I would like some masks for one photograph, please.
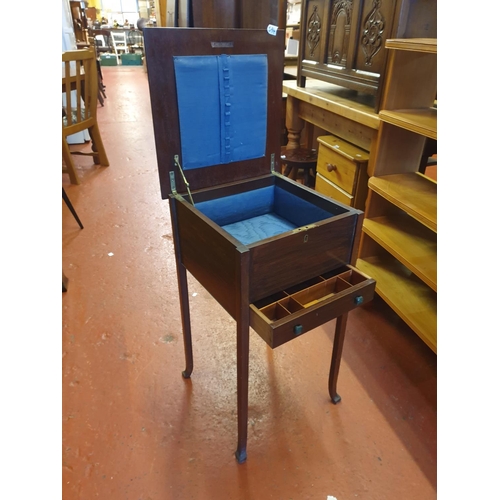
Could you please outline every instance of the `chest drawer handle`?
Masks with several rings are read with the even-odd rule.
[[[330,172],[335,171],[337,170],[337,166],[330,163],[328,163],[327,166],[327,171]]]

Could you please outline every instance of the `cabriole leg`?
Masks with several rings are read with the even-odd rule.
[[[337,392],[337,384],[340,365],[345,335],[348,314],[346,313],[337,318],[335,332],[329,378],[329,393],[332,401],[335,405],[340,402],[341,398]]]

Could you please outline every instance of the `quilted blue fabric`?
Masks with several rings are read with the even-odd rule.
[[[269,186],[237,194],[197,203],[196,208],[242,243],[247,244],[253,243],[305,225],[311,224],[334,216],[347,211],[341,207],[335,206],[335,213],[326,211],[279,187]]]
[[[190,56],[174,56],[174,63],[181,138],[182,166],[185,170],[261,157],[265,156],[267,129],[267,83],[268,75],[267,56],[259,54],[250,55]]]
[[[267,214],[255,217],[221,227],[242,243],[246,245],[271,237],[296,228],[297,226],[282,218],[273,213]]]

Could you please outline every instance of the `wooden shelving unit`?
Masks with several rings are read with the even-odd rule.
[[[386,47],[389,51],[387,78],[381,101],[380,126],[376,147],[369,168],[368,195],[363,230],[357,267],[377,280],[376,291],[421,338],[437,354],[437,183],[418,172],[426,138],[437,140],[437,111],[435,107],[437,63],[437,39],[399,39],[387,40]]]
[[[409,109],[405,110],[401,109],[396,111],[390,111],[382,110],[379,114],[379,116],[384,122],[392,124],[410,131],[433,139],[437,139],[437,131],[436,127],[437,121],[437,109],[433,108],[428,108],[426,109]]]

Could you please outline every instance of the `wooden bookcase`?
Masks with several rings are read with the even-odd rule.
[[[368,185],[369,189],[359,255],[356,266],[377,280],[376,291],[422,339],[437,354],[437,182],[418,172],[426,138],[437,139],[436,79],[437,71],[437,39],[390,39],[385,43],[389,53],[386,82],[381,100],[380,125],[376,146],[368,167],[369,178]]]

